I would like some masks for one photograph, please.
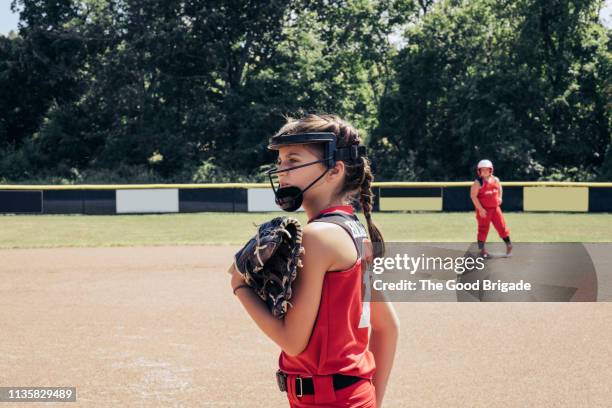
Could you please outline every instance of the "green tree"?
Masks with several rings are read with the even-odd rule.
[[[533,0],[496,2],[488,0],[472,1],[441,1],[405,34],[406,46],[394,62],[397,85],[380,103],[380,126],[374,133],[374,146],[380,160],[384,157],[402,164],[386,171],[382,166],[379,171],[384,177],[391,178],[397,175],[419,179],[449,180],[470,177],[477,159],[489,156],[498,166],[498,172],[504,179],[580,178],[594,177],[610,141],[610,111],[606,104],[610,94],[605,91],[610,68],[609,33],[596,21],[601,1],[570,1],[542,2]]]
[[[333,2],[321,1],[305,2],[291,13],[285,22],[282,35],[283,41],[278,43],[272,58],[265,64],[261,64],[251,69],[245,85],[246,111],[241,110],[249,120],[243,128],[248,134],[239,145],[244,149],[240,155],[259,165],[272,162],[272,155],[265,149],[267,138],[283,124],[285,114],[298,116],[305,112],[336,113],[348,119],[360,129],[365,140],[371,129],[377,125],[377,112],[379,100],[389,86],[391,57],[395,51],[389,41],[389,35],[415,12],[412,2],[384,1],[348,1]]]

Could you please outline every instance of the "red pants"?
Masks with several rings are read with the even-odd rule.
[[[477,240],[484,242],[487,238],[491,221],[502,240],[510,235],[510,231],[506,225],[505,220],[500,207],[498,206],[493,208],[485,208],[487,214],[485,217],[481,217],[478,210],[476,212],[476,217],[478,224],[478,229]]]
[[[375,388],[371,380],[364,379],[339,390],[333,390],[332,376],[318,376],[313,378],[315,395],[304,395],[300,397],[296,396],[295,375],[287,375],[287,395],[291,408],[300,408],[323,407],[333,408],[340,407],[363,408],[376,408],[376,399]]]

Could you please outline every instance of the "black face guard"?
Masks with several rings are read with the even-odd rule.
[[[281,135],[272,137],[268,148],[272,150],[277,150],[282,146],[301,144],[324,143],[324,157],[323,159],[284,169],[273,169],[266,172],[275,195],[275,200],[278,206],[285,211],[293,212],[301,207],[303,200],[303,194],[327,173],[331,169],[335,166],[336,162],[340,160],[347,162],[353,162],[366,154],[365,146],[360,146],[354,145],[347,147],[336,149],[336,138],[334,133],[328,132],[326,133],[305,133],[290,135]],[[273,175],[286,172],[313,165],[318,163],[325,163],[327,169],[303,190],[298,187],[292,186],[276,188]]]

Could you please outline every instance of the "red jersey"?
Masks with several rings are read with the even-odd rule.
[[[352,267],[343,271],[329,271],[325,274],[318,314],[306,349],[298,356],[290,356],[282,351],[279,358],[279,368],[286,373],[308,377],[318,375],[342,374],[372,379],[375,369],[374,355],[368,350],[370,319],[370,287],[364,263],[362,261],[364,255],[362,243],[367,237],[366,230],[354,214],[351,206],[338,206],[324,210],[310,222],[329,222],[339,225],[349,233],[358,251],[358,259]]]
[[[481,186],[477,196],[482,206],[486,208],[494,208],[500,206],[500,187],[499,178],[491,176],[486,180],[480,177],[478,180],[481,184]]]

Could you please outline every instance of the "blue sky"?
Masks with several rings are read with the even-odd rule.
[[[6,35],[11,30],[16,30],[18,21],[18,14],[13,14],[10,9],[11,0],[0,0],[0,34]],[[602,10],[601,17],[603,22],[606,27],[612,27],[612,0],[606,0],[604,8]]]
[[[0,34],[6,35],[11,29],[16,31],[18,20],[18,14],[13,14],[10,9],[11,0],[0,0]]]
[[[606,0],[603,8],[600,14],[600,17],[603,22],[604,26],[609,27],[607,28],[612,28],[612,0]]]

